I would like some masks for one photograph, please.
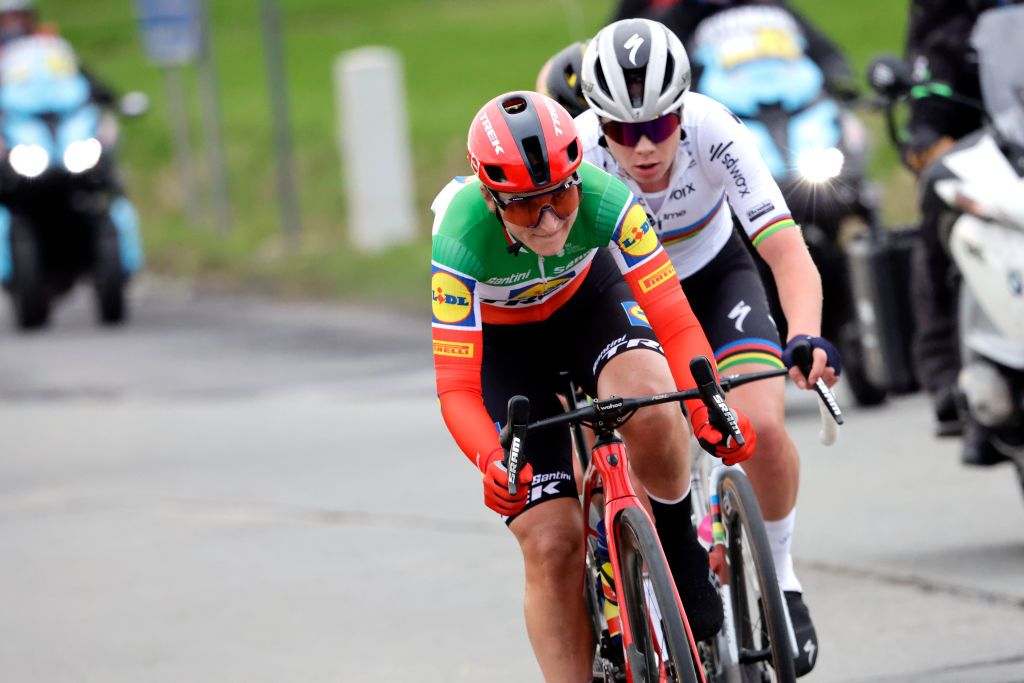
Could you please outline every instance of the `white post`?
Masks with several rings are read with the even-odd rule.
[[[343,179],[348,200],[348,228],[353,244],[361,251],[380,251],[393,244],[409,242],[415,237],[416,219],[413,207],[414,195],[411,153],[401,58],[395,50],[383,47],[365,47],[340,54],[334,65],[336,104],[339,116],[338,139],[343,166]]]

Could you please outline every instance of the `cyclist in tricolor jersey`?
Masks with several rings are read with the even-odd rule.
[[[733,374],[786,366],[798,386],[809,388],[819,377],[834,385],[840,370],[839,355],[831,343],[820,337],[822,290],[820,277],[782,195],[760,155],[754,137],[732,113],[714,100],[689,91],[691,76],[688,56],[678,38],[661,23],[645,19],[628,19],[605,26],[588,44],[581,66],[582,91],[591,108],[576,118],[585,159],[625,182],[646,212],[679,275],[682,287],[713,348],[719,371]],[[806,674],[816,662],[817,639],[792,563],[791,548],[799,474],[799,456],[784,422],[784,381],[780,379],[744,386],[730,392],[730,402],[749,416],[758,433],[758,457],[744,466],[758,496],[772,548],[773,557],[798,640],[797,672]],[[789,342],[784,351],[757,267],[734,223],[734,216],[773,274],[789,331]],[[808,377],[792,364],[791,347],[799,339],[808,339],[813,347],[813,365]]]
[[[674,269],[640,205],[623,183],[585,161],[573,120],[554,100],[533,92],[511,92],[489,101],[475,116],[469,132],[468,155],[476,177],[454,180],[436,198],[432,259],[433,350],[439,400],[444,420],[462,451],[483,474],[484,504],[503,515],[520,545],[525,565],[525,613],[528,633],[543,674],[548,681],[591,681],[594,649],[581,586],[584,575],[583,520],[574,478],[569,432],[551,429],[530,435],[525,448],[528,465],[520,472],[520,493],[510,497],[498,433],[510,397],[519,393],[531,399],[531,421],[562,411],[556,392],[562,388],[562,370],[595,397],[646,395],[694,386],[688,365],[691,356],[712,352],[683,294]],[[665,552],[695,635],[705,638],[720,629],[722,604],[709,577],[708,559],[690,520],[688,443],[689,431],[678,406],[670,404],[643,409],[621,429],[634,471],[650,495],[657,532],[666,539]],[[732,464],[751,455],[757,440],[745,416],[737,414],[746,442],[742,447],[710,427],[704,405],[695,400],[687,405],[694,432],[710,451]]]

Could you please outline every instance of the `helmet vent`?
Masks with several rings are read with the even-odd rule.
[[[666,61],[663,84],[662,83],[661,93],[668,91],[673,76],[675,71],[675,61],[670,51],[666,55]]]
[[[643,107],[646,72],[646,67],[634,69],[624,69],[623,73],[628,93],[630,98],[631,106],[638,109]]]
[[[500,165],[483,164],[483,169],[490,179],[495,183],[503,183],[507,181],[507,177]]]
[[[550,173],[545,152],[540,140],[537,136],[532,136],[522,139],[522,147],[533,184],[538,187],[544,186],[550,183]]]
[[[611,92],[604,74],[600,59],[595,61],[594,67],[597,83],[597,87],[600,88],[601,92],[608,97],[612,97]]]
[[[579,149],[578,140],[574,140],[567,146],[566,150],[567,156],[570,164],[575,163],[575,162],[579,156]]]
[[[513,97],[502,102],[502,107],[506,113],[513,115],[526,111],[527,107],[527,101],[521,97]]]

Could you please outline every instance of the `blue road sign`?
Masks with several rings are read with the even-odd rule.
[[[149,60],[159,66],[181,66],[199,59],[202,43],[202,16],[199,0],[134,0],[144,49]]]

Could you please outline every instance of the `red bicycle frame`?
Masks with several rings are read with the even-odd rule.
[[[621,512],[630,507],[639,508],[651,523],[652,530],[657,538],[653,522],[642,505],[629,480],[628,465],[624,443],[617,436],[609,440],[597,441],[591,450],[591,458],[584,476],[584,511],[589,511],[594,494],[598,490],[603,491],[606,538],[617,590],[623,585],[617,545],[616,523]],[[680,598],[673,582],[673,594],[687,634],[693,661],[701,662]],[[620,615],[622,634],[622,645],[625,651],[632,644],[634,624],[630,624],[626,610],[621,610]],[[586,536],[596,538],[598,532],[590,526],[584,513],[584,529]],[[697,670],[702,683],[705,679],[702,668],[698,666]],[[633,679],[627,658],[627,673],[629,680]],[[659,552],[665,562],[659,539]]]

